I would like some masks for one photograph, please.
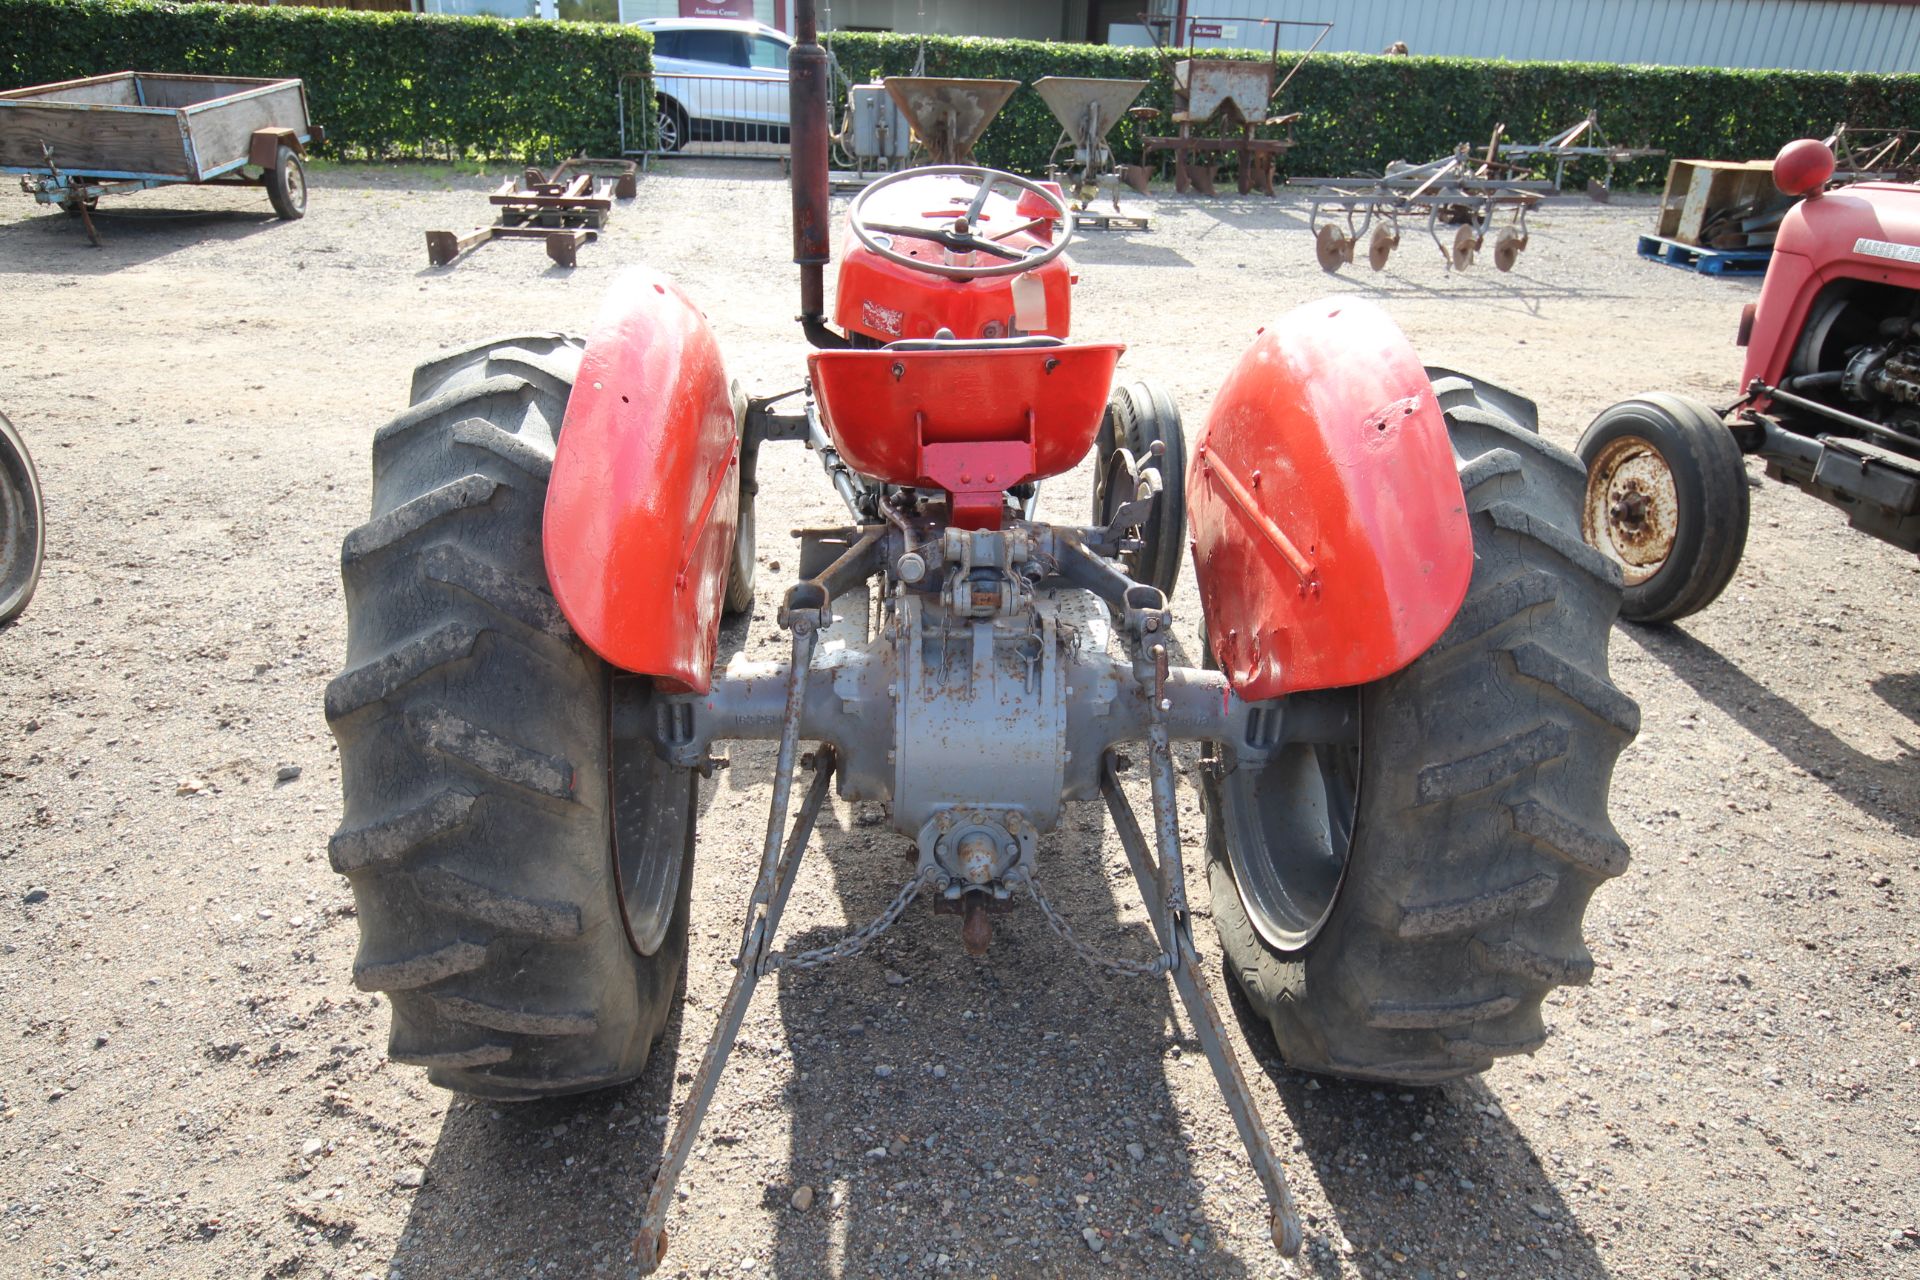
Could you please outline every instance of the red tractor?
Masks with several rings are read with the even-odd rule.
[[[1736,341],[1747,349],[1740,399],[1723,411],[1676,393],[1648,393],[1611,406],[1592,422],[1577,447],[1590,475],[1582,519],[1585,539],[1623,569],[1623,616],[1652,624],[1672,621],[1703,609],[1725,589],[1738,565],[1748,533],[1749,495],[1743,454],[1764,458],[1767,474],[1846,510],[1853,526],[1908,551],[1920,550],[1920,188],[1899,182],[1861,182],[1828,192],[1835,156],[1823,143],[1801,139],[1783,148],[1774,165],[1775,182],[1786,195],[1804,197],[1784,217],[1758,302],[1744,307]]]
[[[1301,1235],[1279,1165],[1196,956],[1177,794],[1180,743],[1196,743],[1206,816],[1204,875],[1229,968],[1296,1067],[1410,1085],[1455,1078],[1542,1043],[1542,997],[1591,973],[1580,925],[1589,896],[1628,856],[1606,817],[1610,771],[1639,714],[1606,673],[1619,570],[1578,538],[1581,467],[1535,432],[1531,404],[1462,375],[1424,368],[1385,314],[1353,298],[1305,305],[1262,330],[1221,389],[1190,451],[1171,398],[1142,382],[1113,386],[1121,345],[1070,339],[1072,212],[1058,190],[980,167],[929,168],[885,177],[854,200],[829,322],[826,57],[804,3],[791,65],[794,235],[809,356],[804,384],[765,399],[737,394],[699,309],[663,274],[635,269],[613,289],[590,336],[500,340],[421,365],[410,407],[375,436],[372,519],[344,541],[350,652],[325,708],[341,747],[345,809],[331,861],[353,883],[361,930],[354,982],[392,997],[391,1055],[445,1087],[492,1099],[532,1099],[601,1088],[637,1077],[668,1016],[687,954],[698,785],[727,739],[778,742],[769,818],[728,995],[669,1142],[635,1244],[644,1271],[659,1264],[673,1189],[759,978],[854,956],[923,900],[958,917],[968,951],[987,951],[993,915],[1026,898],[1078,955],[1121,972],[1170,978],[1185,1004],[1270,1202],[1273,1241],[1290,1255]],[[793,953],[775,935],[816,818],[832,789],[885,807],[915,866],[880,916],[834,945]],[[755,472],[760,449],[785,441],[813,451],[848,510],[844,526],[801,531],[797,573],[776,614],[792,643],[789,661],[715,663],[721,615],[753,607]],[[1104,801],[1154,924],[1151,960],[1112,960],[1081,941],[1045,892],[1045,867],[1065,803]],[[1099,465],[1090,522],[1066,527],[1033,519],[1036,487],[1092,454]],[[1167,600],[1189,538],[1206,621],[1203,664],[1182,665]],[[1122,779],[1143,771],[1144,822]]]

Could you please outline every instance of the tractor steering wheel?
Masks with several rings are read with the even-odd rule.
[[[848,213],[852,230],[861,245],[886,260],[914,270],[959,280],[1019,275],[1034,270],[1059,257],[1074,234],[1075,219],[1065,198],[1030,180],[1011,173],[974,166],[944,165],[898,171],[869,185],[856,196]],[[961,177],[977,184],[965,208],[955,210],[956,216],[944,225],[932,220],[944,217],[944,212],[918,215],[929,220],[917,226],[871,222],[863,215],[869,198],[892,185],[924,177]],[[1038,220],[1029,220],[990,236],[976,230],[991,192],[1008,185],[1042,198],[1061,227],[1052,245],[1022,252],[999,242],[1010,236],[1038,225]],[[876,236],[903,236],[932,240],[952,250],[986,255],[1001,261],[983,265],[964,265],[918,258],[896,250]]]

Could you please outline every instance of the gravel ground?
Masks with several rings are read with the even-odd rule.
[[[384,1059],[387,1010],[347,981],[356,937],[350,895],[325,860],[339,774],[320,699],[344,652],[337,546],[366,510],[370,433],[402,405],[410,365],[440,349],[509,330],[584,329],[620,265],[666,265],[707,308],[737,378],[758,391],[794,385],[801,362],[783,188],[767,169],[688,165],[653,175],[570,273],[528,245],[490,245],[449,270],[426,267],[421,231],[483,222],[485,178],[416,170],[316,171],[309,217],[281,225],[248,193],[174,190],[107,202],[102,250],[17,195],[0,201],[0,402],[33,445],[48,496],[48,563],[37,601],[0,639],[0,1109],[0,1274],[440,1278],[619,1275],[638,1204],[721,998],[763,822],[771,748],[742,748],[706,792],[686,1004],[639,1083],[578,1101],[505,1108],[453,1099]],[[1105,978],[1076,963],[1030,910],[1002,919],[987,963],[966,960],[952,920],[915,914],[863,959],[762,987],[685,1179],[665,1272],[694,1275],[1129,1275],[1389,1277],[1906,1276],[1920,1274],[1920,1041],[1915,1035],[1920,727],[1919,567],[1811,500],[1772,485],[1757,490],[1749,556],[1725,598],[1681,629],[1616,631],[1613,672],[1645,717],[1617,772],[1613,813],[1636,858],[1588,914],[1594,984],[1553,998],[1547,1047],[1471,1081],[1413,1093],[1309,1079],[1280,1067],[1269,1035],[1236,1004],[1233,1039],[1289,1163],[1310,1246],[1288,1265],[1265,1242],[1262,1200],[1187,1021],[1163,983]],[[1152,233],[1087,237],[1075,331],[1132,343],[1122,371],[1166,380],[1194,422],[1257,324],[1336,287],[1384,302],[1431,362],[1467,369],[1539,399],[1544,433],[1569,446],[1595,411],[1643,388],[1732,398],[1736,313],[1758,288],[1639,262],[1631,250],[1647,204],[1549,206],[1516,272],[1451,274],[1411,235],[1385,275],[1321,276],[1295,199],[1160,200]],[[785,918],[803,946],[874,915],[906,873],[876,814],[835,807]],[[1042,849],[1061,906],[1102,947],[1145,954],[1146,924],[1103,816],[1082,809]],[[777,656],[771,605],[793,565],[780,530],[836,517],[811,458],[774,448],[762,463],[761,607],[728,648]],[[1052,487],[1042,513],[1077,516],[1086,488],[1078,475]],[[1189,574],[1175,603],[1189,654],[1198,614]]]

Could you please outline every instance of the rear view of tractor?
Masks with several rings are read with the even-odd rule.
[[[1683,395],[1650,392],[1609,407],[1591,424],[1578,447],[1590,473],[1582,523],[1586,539],[1623,569],[1625,617],[1648,623],[1670,622],[1706,608],[1731,582],[1744,549],[1750,515],[1744,456],[1762,457],[1769,475],[1841,508],[1855,527],[1907,551],[1920,551],[1920,186],[1873,180],[1826,191],[1836,161],[1825,144],[1804,139],[1787,145],[1774,163],[1775,182],[1787,195],[1804,197],[1783,219],[1759,300],[1746,305],[1736,339],[1746,350],[1741,399],[1722,411]]]
[[[1231,1046],[1190,932],[1188,846],[1178,818],[1180,743],[1197,749],[1209,894],[1230,969],[1294,1066],[1372,1080],[1433,1084],[1542,1043],[1541,999],[1591,972],[1580,924],[1590,893],[1627,858],[1605,814],[1610,769],[1638,718],[1605,669],[1620,574],[1578,537],[1582,469],[1535,433],[1528,402],[1458,374],[1424,369],[1386,315],[1352,298],[1305,305],[1264,329],[1235,367],[1191,441],[1165,389],[1114,377],[1122,346],[1070,337],[1072,209],[1057,188],[962,164],[890,174],[852,202],[830,318],[825,57],[806,3],[792,60],[794,237],[808,355],[805,382],[765,398],[737,393],[698,308],[664,275],[637,269],[615,286],[587,340],[543,335],[492,343],[422,365],[409,408],[376,435],[372,518],[344,543],[350,653],[326,700],[344,763],[345,815],[331,852],[360,906],[356,983],[392,996],[391,1056],[466,1094],[520,1100],[601,1088],[641,1074],[686,962],[699,781],[730,739],[778,743],[762,860],[745,899],[736,975],[666,1151],[635,1242],[643,1269],[659,1264],[674,1186],[759,979],[854,956],[883,932],[951,912],[968,951],[988,956],[997,913],[1024,902],[1083,957],[1176,986],[1270,1201],[1275,1245],[1292,1254],[1301,1237],[1278,1160]],[[882,805],[918,858],[885,912],[836,944],[783,952],[776,931],[818,815],[832,793]],[[779,597],[786,661],[715,663],[721,616],[753,607],[755,474],[762,449],[811,450],[848,512],[844,525],[801,531],[797,579]],[[1128,965],[1093,954],[1047,897],[1047,869],[1066,804],[1104,802],[1152,919],[1158,958]],[[1084,525],[1035,521],[1036,489],[1095,455],[1094,507]],[[1190,546],[1205,617],[1204,665],[1180,665],[1168,597]]]

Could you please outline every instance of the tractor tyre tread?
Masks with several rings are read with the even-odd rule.
[[[654,956],[635,954],[625,928],[609,844],[609,668],[574,637],[548,590],[541,540],[545,484],[581,342],[557,334],[498,339],[424,363],[414,378],[413,405],[375,437],[372,519],[346,537],[341,561],[349,617],[347,666],[327,689],[327,714],[339,744],[346,810],[329,858],[352,885],[362,933],[353,981],[391,1001],[390,1057],[426,1066],[435,1085],[498,1100],[546,1097],[616,1083],[639,1075],[666,1020],[685,959],[688,874],[683,875],[673,925]]]
[[[1581,936],[1582,918],[1594,888],[1626,866],[1627,850],[1606,816],[1614,759],[1638,729],[1638,709],[1608,678],[1605,649],[1621,593],[1616,570],[1572,535],[1585,488],[1581,472],[1567,455],[1497,409],[1499,395],[1478,396],[1469,380],[1449,374],[1441,393],[1473,530],[1475,562],[1467,598],[1445,634],[1411,665],[1362,689],[1359,805],[1345,879],[1321,931],[1296,951],[1271,947],[1256,932],[1233,878],[1217,781],[1206,785],[1209,884],[1227,967],[1291,1065],[1304,1070],[1410,1085],[1429,1085],[1483,1070],[1502,1055],[1531,1052],[1544,1042],[1541,1002],[1556,986],[1587,982],[1593,966]]]

